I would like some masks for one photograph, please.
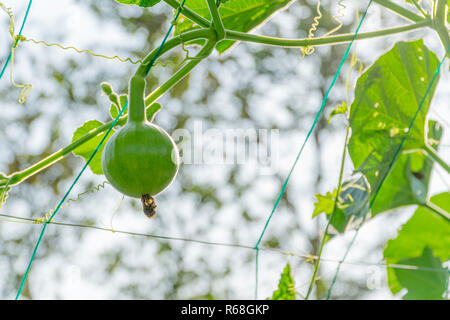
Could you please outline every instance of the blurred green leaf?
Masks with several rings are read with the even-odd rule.
[[[261,24],[273,14],[279,10],[287,6],[293,0],[230,0],[221,5],[219,11],[223,21],[225,28],[236,31],[247,32]],[[206,0],[187,0],[185,6],[191,9],[208,20],[212,19],[207,5]],[[179,34],[186,31],[198,28],[188,19],[181,17],[176,27],[175,34]],[[223,52],[232,46],[234,42],[226,40],[219,43],[216,48],[221,53]]]
[[[116,0],[117,2],[128,5],[135,5],[143,7],[149,7],[153,6],[161,1],[162,0]]]
[[[4,174],[1,172],[0,173],[0,182],[4,182],[8,180],[8,177]]]
[[[162,109],[162,105],[158,103],[155,103],[146,109],[146,117],[149,122],[153,122],[155,118],[157,113]]]
[[[128,100],[128,96],[125,94],[119,96],[120,104],[120,108],[114,103],[111,104],[110,109],[110,115],[113,120],[117,117],[122,107],[123,108],[125,106]],[[128,111],[128,107],[127,109],[125,109],[122,115],[123,116],[127,115]]]
[[[336,194],[336,190],[334,190],[333,194],[329,192],[328,191],[326,195],[316,194],[315,196],[317,200],[314,204],[313,218],[322,213],[326,213],[328,215],[332,213],[333,211],[335,200]]]
[[[106,133],[104,132],[75,149],[73,152],[75,155],[83,157],[87,162],[91,156]],[[103,143],[93,158],[89,165],[91,171],[95,174],[102,175],[103,173],[101,163],[101,156],[105,145],[108,140],[113,134],[116,131],[113,129]],[[90,120],[85,123],[74,132],[72,143],[95,129],[105,124],[96,120]]]
[[[287,264],[282,272],[280,280],[279,279],[278,289],[274,291],[272,298],[269,300],[295,300],[295,284],[294,280],[292,276],[291,269],[289,264]]]
[[[331,111],[328,121],[329,123],[333,117],[339,114],[346,114],[348,110],[348,105],[346,101],[344,101],[334,109]]]
[[[389,240],[383,253],[386,263],[389,264],[410,264],[411,262],[406,263],[404,259],[416,258],[425,255],[425,249],[428,248],[432,250],[434,256],[445,262],[450,259],[450,224],[441,217],[435,214],[425,207],[419,207],[411,218],[403,225],[396,238]],[[398,293],[401,289],[405,287],[405,281],[401,282],[397,276],[398,270],[388,267],[388,286],[393,293]],[[450,192],[445,192],[432,197],[430,201],[444,210],[450,213]],[[428,254],[428,264],[432,263],[433,259]],[[425,256],[422,262],[427,261]],[[410,271],[418,273],[423,271]],[[418,276],[426,277],[426,274]]]
[[[440,259],[434,256],[432,250],[426,246],[421,257],[403,259],[397,264],[402,264],[410,266],[415,266],[423,268],[432,268],[435,270],[421,270],[405,269],[395,268],[395,273],[400,285],[408,290],[403,299],[410,300],[443,300],[443,295],[447,289],[449,276],[448,269],[443,268]]]

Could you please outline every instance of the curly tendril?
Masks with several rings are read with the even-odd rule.
[[[79,49],[73,46],[64,46],[60,44],[56,43],[49,43],[45,41],[41,40],[36,40],[31,38],[27,38],[21,35],[20,39],[21,41],[25,41],[32,42],[36,44],[42,44],[48,47],[52,47],[55,46],[63,50],[73,50],[80,54],[83,53],[87,53],[91,55],[91,56],[98,57],[110,60],[114,60],[115,59],[121,62],[128,62],[134,64],[139,64],[143,61],[139,59],[135,60],[134,60],[130,58],[123,58],[117,55],[113,56],[108,56],[100,54],[95,53],[92,51],[88,49]]]
[[[64,206],[61,206],[60,209],[64,209],[68,207],[70,203],[79,201],[86,195],[90,193],[92,193],[100,191],[100,189],[104,189],[106,184],[109,184],[108,180],[103,182],[94,187],[88,190],[78,194],[75,199],[73,198],[69,199]],[[54,209],[50,209],[44,216],[45,217],[38,218],[33,221],[33,223],[39,224],[46,223],[50,220],[54,211]]]
[[[13,86],[17,88],[22,88],[17,101],[21,104],[25,102],[29,93],[31,92],[32,86],[30,83],[24,84],[19,84],[14,81],[14,61],[15,51],[20,40],[22,36],[15,36],[14,19],[14,15],[11,9],[7,7],[2,3],[0,1],[0,7],[9,17],[9,32],[11,37],[13,41],[11,48],[11,64],[10,79]]]
[[[344,23],[341,20],[345,14],[346,5],[344,3],[345,0],[340,0],[338,3],[339,8],[336,15],[333,16],[333,19],[339,24],[334,28],[323,35],[323,37],[331,35],[335,33],[341,29]],[[320,10],[321,4],[321,0],[319,0],[317,4],[317,15],[313,18],[314,22],[308,32],[308,39],[313,39],[318,28],[320,24],[320,19],[322,18],[322,14]],[[302,56],[311,55],[315,50],[314,46],[301,47]]]

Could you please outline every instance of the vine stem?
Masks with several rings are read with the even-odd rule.
[[[316,261],[314,268],[313,274],[311,278],[307,293],[304,300],[308,300],[309,297],[312,291],[313,286],[316,280],[316,278],[319,268],[324,246],[326,242],[328,231],[333,217],[337,208],[337,205],[342,184],[344,169],[346,154],[346,150],[348,142],[350,130],[349,124],[347,127],[342,156],[338,184],[336,194],[336,196],[333,207],[333,211],[330,216],[324,231]]]
[[[417,11],[418,9],[425,18],[427,16],[427,14],[420,5],[417,0],[412,0],[412,2],[417,9]]]
[[[426,143],[423,147],[424,151],[435,161],[449,174],[450,174],[450,167],[436,152],[436,151],[427,144]]]
[[[209,29],[203,28],[203,29],[191,31],[186,32],[175,37],[166,42],[166,43],[159,53],[159,57],[168,51],[184,43],[189,41],[202,39],[206,39],[210,40],[215,39],[215,35],[213,31]],[[149,53],[143,60],[141,64],[136,72],[137,75],[146,76],[148,65],[152,62],[154,58],[157,54],[159,48],[156,48]]]
[[[212,27],[215,31],[217,35],[217,40],[219,41],[225,38],[225,30],[224,25],[217,6],[214,0],[207,0],[208,7],[212,17],[213,22]]]
[[[418,22],[424,19],[424,18],[399,5],[389,0],[375,0],[373,1],[383,6],[400,15],[403,17],[415,22]]]
[[[322,37],[310,39],[286,39],[263,36],[234,31],[226,30],[226,39],[229,40],[244,41],[268,45],[286,47],[299,47],[314,46],[334,44],[340,44],[349,42],[354,38],[354,34],[348,34],[325,37]],[[359,40],[372,38],[390,35],[398,33],[401,33],[425,27],[431,27],[431,19],[421,19],[421,21],[416,23],[404,26],[363,33],[358,34],[355,40]]]
[[[425,203],[420,205],[428,209],[442,218],[446,220],[446,222],[450,223],[450,214],[441,208],[429,201],[428,201]]]
[[[435,7],[433,21],[433,26],[440,38],[445,50],[447,51],[447,56],[449,56],[450,58],[450,52],[448,51],[450,47],[450,37],[446,27],[445,21],[446,19],[445,7],[447,2],[447,0],[437,0],[436,4],[435,2]]]

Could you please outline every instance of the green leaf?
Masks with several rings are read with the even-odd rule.
[[[342,104],[338,105],[335,109],[332,110],[329,117],[328,122],[330,122],[333,117],[339,114],[346,114],[348,110],[348,105],[346,101],[343,101]]]
[[[10,187],[8,186],[1,186],[0,189],[0,209],[6,200],[8,191],[10,190]],[[9,179],[6,175],[0,172],[0,182],[3,183],[7,184],[7,183]]]
[[[221,5],[219,11],[226,29],[243,32],[248,32],[261,24],[273,14],[282,8],[287,7],[293,0],[230,0]],[[191,9],[205,18],[211,20],[210,12],[207,5],[206,0],[187,0],[185,6]],[[179,34],[183,32],[198,28],[189,20],[181,16],[176,27],[175,34]],[[232,46],[234,42],[226,40],[219,43],[216,48],[221,53],[223,52]]]
[[[422,40],[408,42],[399,42],[390,51],[383,55],[358,79],[355,91],[355,98],[350,109],[350,124],[352,131],[348,149],[356,171],[362,173],[368,180],[372,196],[382,182],[397,149],[401,142],[437,68],[439,62],[435,54],[424,45]],[[419,203],[417,198],[413,193],[417,191],[411,187],[406,167],[411,165],[411,159],[403,154],[398,159],[380,191],[372,211],[373,215],[394,207]],[[403,145],[402,152],[423,148],[424,144],[425,119],[438,81],[435,81]],[[423,185],[428,186],[428,166],[425,170],[426,180]]]
[[[155,103],[146,109],[146,117],[149,122],[153,122],[155,118],[157,113],[162,109],[162,105],[158,103]]]
[[[113,120],[117,117],[122,107],[123,108],[125,106],[128,100],[128,96],[125,94],[119,96],[120,104],[120,108],[114,103],[111,104],[110,109],[110,115]],[[127,109],[125,109],[122,115],[123,116],[127,115],[128,111],[128,107]]]
[[[4,174],[1,172],[0,173],[0,182],[4,182],[8,181],[9,178]]]
[[[322,213],[326,214],[328,220],[332,219],[330,224],[340,233],[344,232],[349,220],[346,216],[344,211],[340,208],[341,206],[339,201],[337,204],[337,206],[333,217],[332,215],[335,201],[336,193],[334,189],[333,194],[329,192],[324,196],[316,193],[317,200],[314,205],[315,207],[313,214],[313,218],[318,215]],[[331,230],[330,233],[334,233]]]
[[[128,5],[136,5],[142,7],[151,7],[160,2],[162,0],[116,0],[117,2]]]
[[[450,25],[450,15],[448,12],[447,14],[447,23],[449,23]],[[447,5],[449,11],[450,9],[450,0],[447,0]]]
[[[73,152],[75,155],[83,157],[87,162],[91,156],[106,133],[104,132],[75,149]],[[101,156],[105,145],[108,140],[113,134],[116,131],[113,129],[103,143],[89,164],[91,171],[95,174],[102,175],[103,173],[101,165]],[[75,132],[73,136],[72,142],[73,142],[81,138],[95,129],[105,124],[96,120],[90,120],[85,123],[79,128]]]
[[[334,207],[335,199],[336,195],[336,191],[335,189],[333,193],[327,192],[326,196],[319,194],[315,195],[317,200],[314,204],[313,218],[322,213],[328,214],[326,215],[332,214]]]
[[[434,256],[445,262],[450,259],[450,224],[443,218],[435,214],[425,207],[419,207],[411,218],[403,225],[396,238],[388,241],[383,253],[385,260],[387,264],[410,264],[411,262],[406,263],[405,259],[415,258],[423,256],[426,248],[431,249]],[[405,281],[401,282],[397,276],[398,270],[388,267],[388,285],[391,291],[395,294],[405,287]],[[432,197],[431,202],[450,213],[450,192],[445,192]],[[410,270],[410,271],[419,274],[424,271]],[[426,277],[426,272],[425,275],[417,275],[421,277]],[[430,257],[429,263],[433,260]]]
[[[281,275],[278,286],[278,289],[274,291],[272,298],[269,300],[295,300],[295,283],[293,277],[292,278],[291,268],[289,264],[287,264],[284,269]]]
[[[398,263],[403,265],[415,266],[423,268],[431,268],[434,270],[423,270],[395,269],[395,273],[400,285],[408,290],[407,294],[402,298],[408,300],[442,300],[448,285],[448,269],[443,268],[440,259],[434,256],[432,250],[426,246],[421,257],[403,259]]]

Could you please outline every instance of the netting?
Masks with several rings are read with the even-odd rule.
[[[350,53],[352,46],[365,19],[372,2],[370,0],[367,5],[350,42],[349,43],[318,110],[285,180],[255,246],[207,241],[194,239],[133,232],[118,229],[58,221],[53,220],[58,211],[71,201],[78,201],[81,194],[75,200],[67,198],[85,170],[117,123],[119,119],[127,108],[127,104],[122,108],[95,150],[80,171],[54,211],[50,211],[43,219],[31,219],[12,215],[0,214],[2,216],[11,220],[0,219],[0,221],[28,223],[36,225],[42,225],[42,229],[33,251],[15,298],[19,298],[42,239],[49,224],[68,227],[76,227],[125,234],[132,236],[197,243],[202,245],[231,247],[255,251],[255,299],[258,299],[259,252],[266,251],[291,256],[308,261],[316,262],[315,268],[306,299],[309,295],[319,266],[320,261],[333,263],[337,264],[327,295],[327,299],[331,298],[331,294],[342,264],[365,265],[376,265],[398,269],[419,270],[449,273],[440,269],[401,264],[372,263],[362,262],[345,262],[347,256],[357,237],[360,227],[358,227],[341,260],[334,260],[321,257],[323,247],[326,241],[331,220],[334,214],[334,210],[325,229],[319,253],[318,255],[306,255],[283,250],[260,246],[263,238],[286,190],[290,179],[315,128],[327,103],[329,96]],[[369,210],[365,210],[363,214],[363,220],[372,207],[383,184],[397,158],[408,135],[439,73],[446,56],[450,50],[450,46],[439,64],[415,113],[411,120],[408,131],[402,138],[380,182],[374,192],[369,204]],[[27,40],[22,34],[33,0],[30,0],[18,35],[4,64],[0,74],[1,79],[13,55],[18,42]],[[146,68],[146,73],[148,74],[161,53],[165,44],[168,39],[186,1],[184,0],[180,6],[171,25],[152,60]],[[125,59],[118,56],[110,57],[93,53],[89,50],[80,50],[70,46],[66,47],[56,44],[50,44],[43,41],[29,40],[37,44],[42,43],[48,46],[57,46],[63,49],[73,49],[79,53],[87,52],[95,56],[110,59],[117,59],[122,62],[141,63],[142,60]],[[343,180],[343,170],[345,162],[345,152],[348,142],[349,133],[347,129],[336,196],[334,206],[336,210],[338,198],[341,191]],[[340,10],[338,15],[334,17],[340,25],[327,34],[337,31],[342,25],[339,19],[343,15]],[[313,38],[313,33],[318,24],[319,15],[315,20],[313,28],[309,36]],[[314,47],[307,47],[307,54],[311,54]],[[320,16],[320,1],[317,11]],[[341,0],[338,5],[345,8]],[[197,59],[190,57],[187,51],[187,59]]]

